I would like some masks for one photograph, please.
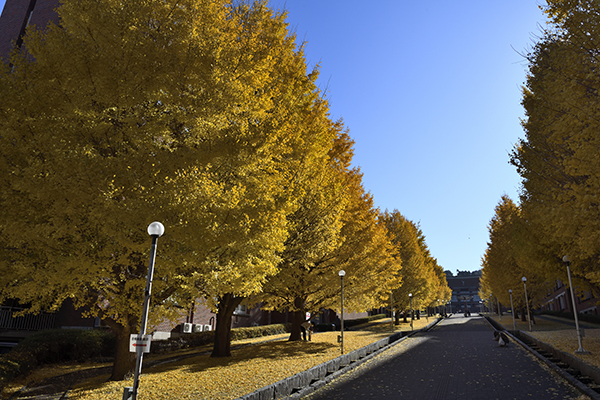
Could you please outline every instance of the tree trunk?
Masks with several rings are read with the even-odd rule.
[[[400,323],[400,313],[397,311],[395,314],[394,319],[395,317],[395,325],[399,325]],[[406,320],[406,315],[404,317]],[[404,322],[406,322],[405,320]]]
[[[298,341],[302,340],[301,329],[301,325],[306,319],[304,307],[304,299],[298,298],[294,298],[294,306],[296,310],[292,312],[292,323],[290,336],[288,341]]]
[[[210,357],[227,357],[231,356],[231,325],[233,314],[236,308],[244,298],[233,296],[235,295],[229,293],[223,295],[219,300],[217,314],[213,350]]]
[[[125,327],[121,325],[114,324],[107,322],[107,324],[116,332],[116,351],[111,375],[109,379],[112,381],[120,381],[125,379],[126,377],[134,372],[136,360],[136,353],[131,353],[129,350],[129,346],[130,334],[133,333],[133,329],[129,327]]]
[[[525,307],[524,306],[521,310],[521,320],[522,322],[526,322],[527,320],[527,312]]]

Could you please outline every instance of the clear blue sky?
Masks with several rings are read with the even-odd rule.
[[[523,113],[521,103],[521,86],[525,83],[527,66],[521,54],[531,47],[546,19],[537,5],[546,3],[536,0],[508,0],[498,1],[476,0],[382,1],[346,0],[270,0],[270,6],[288,9],[288,21],[300,40],[305,40],[307,59],[311,65],[321,63],[320,87],[327,92],[333,119],[343,118],[355,143],[354,165],[362,168],[364,187],[371,192],[378,207],[391,210],[396,209],[412,221],[419,222],[433,256],[443,268],[451,271],[479,269],[488,239],[488,224],[502,195],[507,194],[516,202],[520,184],[519,176],[509,163],[509,152],[523,133],[520,123]]]
[[[332,118],[343,119],[356,143],[354,165],[362,168],[364,185],[381,209],[398,210],[409,219],[420,223],[431,252],[441,266],[452,271],[479,269],[488,238],[487,226],[503,193],[517,201],[519,177],[508,163],[510,150],[522,134],[521,85],[525,82],[526,64],[520,53],[525,52],[539,34],[545,18],[539,8],[540,0],[431,0],[427,1],[301,0],[271,0],[270,5],[277,9],[287,8],[289,25],[306,44],[306,55],[310,65],[321,64],[320,85],[330,102]]]

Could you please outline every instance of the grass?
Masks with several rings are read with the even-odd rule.
[[[585,322],[580,322],[580,327],[584,328],[585,332],[585,336],[582,341],[584,349],[590,351],[592,354],[575,354],[574,351],[579,348],[575,326],[573,321],[556,317],[544,316],[544,318],[534,317],[535,324],[532,324],[532,331],[529,332],[529,323],[516,319],[516,328],[562,351],[570,354],[582,360],[587,363],[600,368],[600,325],[593,324]],[[490,316],[496,321],[503,325],[506,329],[513,330],[512,319],[511,314],[504,314],[501,321],[497,315]]]
[[[287,342],[288,334],[236,341],[231,344],[253,344],[233,351],[230,358],[212,358],[207,355],[197,355],[211,348],[205,347],[171,353],[167,356],[188,356],[176,362],[171,362],[144,369],[140,381],[139,400],[170,399],[233,399],[327,361],[341,355],[340,346],[337,342],[338,332],[324,332],[314,334],[311,342]],[[100,375],[80,383],[69,392],[69,399],[95,400],[111,398],[121,398],[125,386],[133,386],[133,379],[117,382],[107,382],[108,375]],[[392,333],[390,318],[379,321],[366,329],[358,331],[344,331],[344,351],[348,353],[388,336]],[[110,364],[93,364],[88,365],[74,365],[52,366],[41,368],[25,379],[13,383],[3,394],[10,395],[27,385],[32,386],[46,378],[79,369],[105,367]],[[420,329],[435,320],[423,318],[414,322],[414,330]],[[407,322],[395,327],[395,331],[410,331],[410,326]],[[144,360],[154,360],[159,358],[150,356]]]

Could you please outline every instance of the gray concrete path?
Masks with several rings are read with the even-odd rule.
[[[423,332],[410,337],[374,359],[363,364],[350,373],[334,381],[307,397],[312,400],[329,399],[457,399],[463,400],[514,399],[577,399],[579,394],[522,348],[513,342],[506,347],[499,347],[493,339],[493,331],[482,317],[465,318],[461,315],[444,320],[430,332]]]

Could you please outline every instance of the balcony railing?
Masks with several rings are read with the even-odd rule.
[[[0,307],[0,329],[15,330],[20,330],[35,331],[54,328],[55,320],[55,314],[41,313],[36,315],[28,314],[23,316],[15,317],[12,315],[16,312],[22,311],[24,308],[12,307],[4,307]]]

